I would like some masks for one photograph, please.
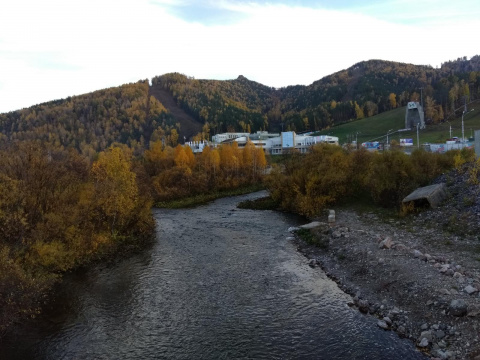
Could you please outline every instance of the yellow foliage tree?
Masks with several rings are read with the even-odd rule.
[[[112,233],[114,233],[116,225],[124,225],[123,221],[136,206],[138,192],[135,173],[131,169],[131,155],[126,149],[122,149],[118,147],[110,147],[107,151],[100,153],[99,159],[93,163],[91,170],[91,175],[94,185],[94,203],[109,226]]]

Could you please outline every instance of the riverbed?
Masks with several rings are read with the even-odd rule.
[[[287,228],[298,225],[304,220],[277,212],[236,209],[238,201],[265,196],[260,192],[238,197],[220,199],[210,204],[192,209],[168,210],[154,208],[153,213],[158,225],[155,244],[128,258],[109,265],[100,265],[68,276],[51,304],[35,323],[21,329],[0,344],[0,359],[246,359],[424,359],[411,342],[399,338],[395,333],[382,330],[376,326],[377,319],[363,315],[347,306],[350,296],[346,295],[318,268],[309,268],[307,259],[297,252]]]

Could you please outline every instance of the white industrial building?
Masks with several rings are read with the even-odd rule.
[[[338,144],[338,137],[323,135],[319,136],[301,135],[291,131],[279,133],[269,133],[265,131],[259,131],[253,134],[245,133],[226,133],[218,134],[212,137],[212,146],[214,147],[225,144],[236,142],[240,148],[244,147],[249,140],[257,147],[262,147],[267,154],[284,154],[294,149],[302,153],[308,152],[310,147],[316,144],[321,143]],[[203,143],[186,143],[185,145],[190,146],[194,152],[202,152],[205,145],[207,144]]]

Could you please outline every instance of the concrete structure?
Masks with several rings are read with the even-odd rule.
[[[214,146],[236,142],[241,149],[246,145],[247,141],[251,141],[255,146],[263,148],[266,153],[271,154],[283,154],[293,150],[296,150],[302,153],[308,152],[310,147],[316,144],[321,143],[338,144],[338,137],[336,137],[325,135],[319,136],[303,135],[299,135],[294,132],[282,132],[281,134],[269,133],[265,131],[259,131],[254,134],[240,133],[228,133],[218,134],[211,138]]]
[[[416,206],[421,206],[427,203],[433,208],[437,207],[447,196],[446,186],[444,182],[440,184],[436,184],[416,189],[416,190],[403,199],[402,203],[414,202]]]
[[[425,128],[424,113],[423,107],[420,103],[416,102],[410,102],[407,104],[407,108],[405,116],[405,129],[412,129],[418,126],[421,130]]]
[[[222,143],[226,141],[233,140],[242,137],[247,137],[251,134],[247,133],[232,133],[228,132],[230,133],[215,134],[217,135],[212,136],[212,141],[214,144],[218,144]]]
[[[192,150],[193,153],[199,153],[203,152],[204,147],[208,146],[208,142],[206,141],[193,141],[191,142],[187,142],[183,145],[185,146],[189,146]]]

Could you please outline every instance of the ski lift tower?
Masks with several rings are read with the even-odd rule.
[[[405,128],[413,129],[414,127],[418,127],[421,129],[425,129],[424,113],[423,106],[418,102],[408,102],[405,117]]]

